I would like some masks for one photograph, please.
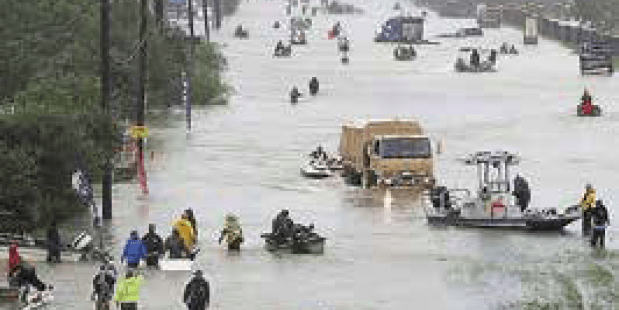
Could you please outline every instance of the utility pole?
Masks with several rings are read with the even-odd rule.
[[[100,16],[101,28],[100,49],[101,47],[101,107],[105,117],[110,117],[109,113],[110,91],[110,69],[109,54],[110,32],[110,5],[109,0],[101,0]],[[113,168],[111,160],[112,148],[110,141],[106,143],[106,160],[104,169],[104,173],[102,185],[102,217],[107,220],[112,219],[112,194]]]
[[[188,2],[189,19],[190,39],[189,57],[187,71],[187,80],[186,109],[186,113],[187,131],[191,130],[191,114],[192,92],[192,84],[193,66],[194,44],[194,30],[193,9],[192,0],[187,0]]]
[[[137,116],[137,126],[144,126],[145,91],[145,86],[147,67],[147,42],[146,38],[147,34],[147,28],[148,0],[141,0],[141,11],[140,9],[141,20],[139,36],[140,43],[139,66],[139,80]],[[143,153],[143,139],[141,135],[138,139],[138,155],[139,165],[143,165],[144,158]]]
[[[213,0],[213,10],[215,17],[215,28],[219,30],[221,28],[222,16],[222,12],[221,7],[220,0]]]
[[[208,13],[208,0],[203,0],[202,2],[204,19],[205,37],[208,43],[209,41],[210,43],[210,33],[208,16],[207,11]]]

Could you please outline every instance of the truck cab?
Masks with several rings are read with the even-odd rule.
[[[421,135],[380,135],[374,137],[368,146],[365,157],[366,161],[365,166],[369,168],[369,183],[373,183],[377,185],[398,186],[413,186],[417,185],[428,186],[432,186],[435,181],[433,175],[433,153],[432,142],[427,136]]]

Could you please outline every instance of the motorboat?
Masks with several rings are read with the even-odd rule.
[[[598,117],[602,115],[602,113],[601,108],[597,105],[592,105],[592,108],[591,113],[587,114],[584,112],[582,103],[581,104],[577,106],[577,116],[582,117]]]
[[[407,61],[412,60],[416,57],[416,53],[415,49],[411,46],[407,47],[403,46],[399,46],[394,49],[394,57],[396,60],[403,61]]]
[[[554,208],[550,208],[538,210],[532,209],[521,210],[512,194],[509,172],[511,166],[519,165],[520,159],[516,154],[502,151],[498,152],[478,152],[467,157],[462,161],[467,165],[473,165],[477,167],[479,186],[476,194],[472,194],[468,189],[448,189],[444,187],[437,187],[432,190],[430,196],[430,203],[426,210],[427,222],[432,225],[440,225],[485,228],[507,228],[533,230],[554,231],[561,230],[566,226],[581,218],[581,212],[578,207],[570,206],[561,213]]]
[[[301,172],[303,176],[310,178],[314,178],[319,179],[326,178],[332,176],[332,173],[325,161],[321,161],[313,159],[306,164],[301,167]]]
[[[307,234],[301,234],[297,233],[291,238],[286,238],[282,241],[277,238],[271,233],[265,233],[261,235],[261,238],[265,239],[265,249],[270,252],[297,254],[324,254],[324,246],[327,239],[313,232],[313,225],[309,225]]]
[[[495,63],[485,60],[487,61],[482,61],[479,66],[474,66],[468,63],[462,58],[458,58],[458,59],[455,64],[455,70],[458,72],[471,72],[475,73],[484,72],[492,72],[496,71],[495,64]]]

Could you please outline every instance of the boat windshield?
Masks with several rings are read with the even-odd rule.
[[[385,158],[429,158],[432,156],[431,149],[431,144],[429,138],[388,138],[380,140],[379,145],[380,157]]]

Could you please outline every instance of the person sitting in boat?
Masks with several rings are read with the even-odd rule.
[[[593,113],[593,109],[592,98],[589,93],[587,89],[585,89],[582,97],[581,98],[581,103],[580,107],[583,115],[589,115]]]
[[[610,224],[609,219],[608,211],[601,200],[597,200],[595,208],[592,211],[592,217],[594,226],[591,241],[591,246],[595,247],[599,244],[600,248],[604,248],[605,244],[605,233],[606,227]]]
[[[494,65],[496,63],[497,59],[497,51],[493,49],[492,49],[488,58],[488,61],[492,64]]]
[[[480,55],[477,49],[473,49],[473,50],[470,57],[470,65],[476,68],[480,66]]]
[[[165,240],[164,247],[164,251],[167,252],[169,251],[169,258],[174,259],[179,259],[183,258],[186,251],[183,241],[177,229],[174,228],[171,235]]]
[[[585,193],[582,198],[580,203],[582,210],[583,214],[582,223],[582,227],[583,235],[589,235],[591,232],[591,223],[592,209],[594,208],[596,200],[596,193],[591,184],[587,184],[585,188]]]
[[[232,214],[228,214],[225,219],[224,227],[219,238],[218,242],[220,245],[222,241],[225,237],[227,245],[229,250],[240,250],[240,244],[244,241],[240,225],[236,216]]]
[[[500,52],[504,54],[507,54],[509,52],[508,48],[508,44],[505,42],[501,45],[500,50]]]
[[[315,151],[314,151],[310,154],[312,158],[319,159],[326,159],[327,155],[323,148],[319,145]]]
[[[516,203],[520,208],[522,213],[528,208],[529,201],[530,203],[531,195],[530,190],[528,184],[524,178],[517,174],[513,182],[514,184],[514,189],[513,194],[516,199]]]
[[[307,240],[313,233],[314,226],[315,225],[311,224],[308,226],[304,226],[300,224],[295,224],[293,230],[293,241],[300,241]]]
[[[309,87],[310,93],[311,95],[315,95],[318,93],[319,89],[319,82],[317,78],[316,77],[312,77],[309,83]]]
[[[243,25],[238,25],[235,30],[235,36],[243,36],[244,34],[244,30],[242,26]]]
[[[290,219],[288,210],[282,210],[273,221],[273,228],[272,232],[278,242],[281,243],[286,242],[284,241],[292,236],[292,231],[294,224],[292,220]]]
[[[516,45],[512,45],[510,51],[511,54],[517,54],[518,52],[515,46]]]
[[[298,102],[298,98],[302,96],[302,94],[301,94],[296,86],[294,86],[291,91],[290,93],[291,103],[296,103]]]

